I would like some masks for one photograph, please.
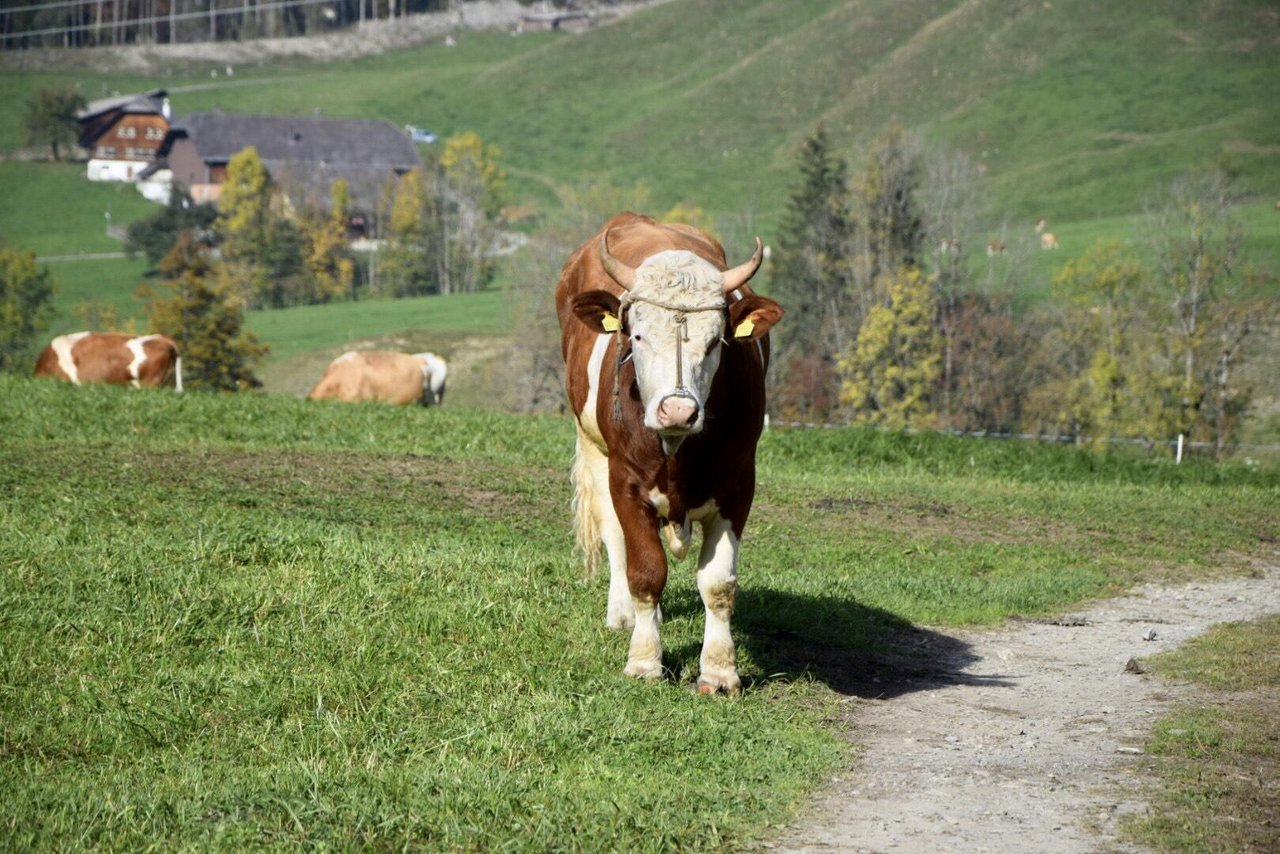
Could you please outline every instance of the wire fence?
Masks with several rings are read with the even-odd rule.
[[[1093,445],[1097,443],[1120,446],[1126,445],[1154,449],[1158,447],[1168,448],[1180,462],[1185,451],[1206,450],[1217,452],[1220,448],[1216,442],[1190,441],[1181,436],[1167,440],[1115,437],[1101,437],[1000,432],[944,430],[927,431],[907,429],[908,434],[929,432],[935,434],[969,438],[1011,441],[1030,441],[1061,444]],[[766,426],[784,429],[845,429],[856,426],[850,423],[830,422],[810,422],[769,419]],[[1280,454],[1280,444],[1270,444],[1230,442],[1222,446],[1221,450],[1260,452],[1270,454]]]
[[[228,8],[218,8],[215,0],[170,0],[165,11],[157,12],[153,2],[150,14],[129,14],[116,17],[118,5],[106,0],[52,0],[46,3],[9,6],[0,3],[0,49],[51,46],[50,40],[64,46],[110,45],[143,43],[164,44],[226,40],[219,37],[219,19],[241,22],[249,18],[258,21],[265,15],[322,6],[321,17],[327,26],[341,26],[379,17],[373,9],[364,16],[364,2],[359,4],[360,16],[344,15],[344,5],[333,0],[256,0]],[[208,27],[179,28],[180,24],[197,20],[208,23]],[[49,23],[50,16],[63,19],[55,26]]]

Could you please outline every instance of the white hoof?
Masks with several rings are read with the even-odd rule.
[[[697,681],[697,689],[700,694],[711,695],[718,693],[724,693],[732,695],[737,695],[741,693],[741,681],[735,670],[721,670],[713,669],[702,672]]]
[[[660,661],[640,661],[629,661],[624,670],[624,675],[648,681],[655,681],[662,678],[663,672]]]

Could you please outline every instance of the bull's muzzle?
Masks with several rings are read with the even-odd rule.
[[[682,391],[678,391],[663,398],[660,402],[656,412],[657,420],[661,430],[683,433],[695,429],[700,413],[700,407],[696,398]]]

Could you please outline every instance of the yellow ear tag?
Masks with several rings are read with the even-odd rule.
[[[750,336],[754,328],[754,321],[748,318],[737,325],[734,331],[734,338],[745,338]]]
[[[611,313],[607,312],[603,316],[601,321],[604,332],[616,332],[620,327],[619,319]]]

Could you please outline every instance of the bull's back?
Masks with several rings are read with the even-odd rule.
[[[417,402],[421,399],[423,390],[423,376],[420,362],[405,354],[365,351],[344,354],[332,363],[321,380],[308,396],[311,399],[332,399],[347,402],[378,401],[401,405]]]

